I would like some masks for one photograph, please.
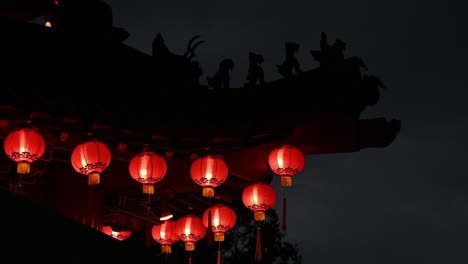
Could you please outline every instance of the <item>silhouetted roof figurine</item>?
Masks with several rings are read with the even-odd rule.
[[[216,90],[217,89],[226,88],[230,88],[230,73],[234,67],[234,63],[232,59],[224,59],[220,62],[218,70],[213,77],[211,77],[207,76],[206,78],[209,86]]]
[[[290,78],[302,72],[302,68],[301,70],[297,57],[296,59],[296,55],[299,50],[299,44],[292,42],[286,42],[285,45],[285,58],[284,62],[280,65],[277,65],[278,71],[282,76],[286,78]]]
[[[320,64],[323,69],[327,69],[332,68],[338,64],[341,64],[344,60],[344,52],[346,48],[346,43],[340,39],[336,39],[333,45],[329,45],[327,36],[323,31],[321,34],[320,47],[320,51],[314,50],[310,51],[312,55]]]
[[[157,64],[160,66],[158,70],[164,71],[163,76],[175,82],[177,81],[188,80],[188,82],[182,85],[188,85],[194,87],[199,87],[199,78],[203,73],[198,61],[191,61],[195,56],[195,49],[206,41],[200,41],[194,42],[201,36],[197,35],[192,37],[188,43],[186,52],[182,55],[174,54],[169,50],[164,42],[162,35],[158,34],[154,39],[152,45],[152,55],[155,59]]]
[[[247,77],[247,82],[244,87],[253,87],[257,85],[257,83],[262,86],[265,82],[264,75],[264,71],[260,65],[264,62],[264,59],[262,55],[253,52],[249,52],[249,65]]]

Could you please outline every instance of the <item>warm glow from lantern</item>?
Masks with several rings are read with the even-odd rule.
[[[281,177],[281,186],[287,187],[292,186],[293,181],[292,177],[302,171],[304,167],[304,157],[301,151],[294,147],[288,145],[284,145],[275,149],[270,153],[269,158],[269,165],[272,171],[276,174]]]
[[[109,150],[106,145],[100,142],[93,140],[79,145],[73,150],[71,160],[73,168],[79,173],[88,176],[88,185],[95,185],[99,184],[100,180],[100,173],[108,167],[111,160],[111,154]]]
[[[211,155],[207,155],[194,160],[191,166],[190,173],[193,181],[204,188],[202,190],[202,195],[205,197],[214,197],[215,193],[214,188],[222,184],[226,179],[228,175],[228,169],[226,164],[220,157]]]
[[[39,159],[43,154],[45,150],[45,143],[43,137],[39,133],[32,129],[28,128],[23,128],[12,132],[8,135],[4,142],[4,150],[8,157],[17,162],[17,173],[22,174],[26,174],[30,173],[30,163],[35,161]]]
[[[45,23],[46,28],[47,27],[52,27],[52,26],[51,22],[47,21]]]
[[[161,230],[160,235],[161,238],[164,239],[165,239],[165,232]]]
[[[265,220],[265,211],[273,207],[276,201],[276,193],[274,189],[271,185],[264,183],[259,182],[250,185],[245,188],[243,192],[242,197],[243,202],[246,207],[254,212],[254,219],[257,221],[261,221]]]
[[[129,167],[129,171],[132,178],[143,185],[142,193],[146,194],[154,194],[154,184],[162,180],[165,176],[167,168],[167,164],[163,157],[159,155],[154,152],[145,150],[141,153],[135,156],[130,162]]]

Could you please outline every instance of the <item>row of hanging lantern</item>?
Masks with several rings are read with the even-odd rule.
[[[153,239],[162,245],[162,253],[170,253],[170,245],[179,240],[185,242],[185,249],[190,252],[195,250],[195,242],[203,238],[208,230],[216,242],[224,242],[224,233],[229,230],[235,225],[236,219],[235,211],[225,205],[217,204],[208,208],[201,219],[194,215],[184,216],[175,222],[166,221],[152,230]],[[30,173],[30,163],[41,158],[45,151],[45,143],[42,135],[32,128],[22,128],[10,133],[4,141],[4,149],[8,157],[17,163],[17,173],[21,175]],[[77,146],[73,151],[71,157],[71,163],[74,169],[88,178],[88,185],[96,185],[100,183],[100,174],[109,166],[111,159],[111,153],[106,145],[96,140],[91,140]],[[168,165],[163,157],[146,148],[130,160],[129,171],[131,177],[143,186],[142,192],[149,195],[154,194],[154,185],[165,177]],[[282,229],[286,230],[286,201],[285,188],[292,186],[292,178],[304,169],[304,158],[302,154],[297,148],[287,145],[283,145],[271,151],[268,160],[269,167],[277,175],[281,177],[281,185],[284,189],[283,202],[283,222]],[[191,178],[194,182],[202,187],[202,195],[211,199],[215,193],[214,189],[224,183],[228,176],[228,167],[220,156],[206,155],[192,160],[190,171]],[[276,192],[272,186],[266,183],[256,182],[243,189],[242,200],[245,206],[253,212],[254,218],[257,223],[257,242],[255,258],[259,262],[262,258],[260,232],[260,223],[265,220],[265,211],[272,208],[276,202]],[[113,236],[117,234],[111,230],[103,228],[101,231]],[[221,255],[219,248],[218,253],[218,263]]]

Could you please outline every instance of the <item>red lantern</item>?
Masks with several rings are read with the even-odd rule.
[[[263,221],[265,218],[265,211],[271,208],[275,205],[276,199],[276,193],[274,189],[271,185],[259,182],[250,185],[245,188],[243,192],[242,197],[243,202],[246,207],[254,212],[254,219],[257,221]]]
[[[181,241],[185,242],[185,251],[195,251],[195,243],[205,237],[206,232],[206,228],[204,225],[202,220],[198,217],[194,215],[186,215],[178,220],[176,223],[175,233]]]
[[[206,210],[203,215],[203,223],[206,228],[211,228],[214,234],[214,241],[220,242],[224,241],[224,233],[228,231],[234,227],[236,223],[236,215],[233,209],[229,207],[222,204],[217,204],[212,206]],[[218,246],[217,263],[220,264],[221,262],[221,248]]]
[[[100,142],[94,140],[83,143],[79,145],[73,150],[71,158],[71,162],[74,169],[79,173],[88,176],[88,185],[95,185],[99,184],[100,180],[100,173],[106,169],[109,165],[111,160],[111,154],[109,150],[106,145]]]
[[[113,230],[111,226],[103,226],[101,230],[101,232],[110,236],[120,241],[126,240],[130,235],[131,235],[132,231],[119,231],[121,232],[113,231]]]
[[[22,128],[17,130],[10,133],[6,138],[4,142],[4,149],[7,156],[14,161],[17,162],[17,173],[22,174],[26,174],[30,173],[30,163],[31,163],[41,158],[45,151],[45,143],[42,135],[37,132],[33,129],[27,128]]]
[[[292,177],[302,171],[304,167],[304,157],[301,151],[294,147],[288,145],[284,145],[277,148],[272,151],[269,156],[269,166],[273,172],[281,177],[281,186],[292,186]]]
[[[262,261],[261,239],[260,222],[265,221],[265,211],[273,207],[276,201],[276,193],[274,189],[271,185],[259,182],[250,185],[245,188],[243,192],[242,198],[243,202],[246,207],[254,212],[254,219],[258,222],[257,231],[257,239],[255,257],[256,261]]]
[[[130,174],[134,180],[143,184],[143,193],[148,194],[154,194],[154,184],[162,180],[165,176],[167,170],[167,166],[166,162],[163,157],[151,151],[143,151],[143,152],[134,157],[130,162],[129,166],[129,170]]]
[[[169,220],[167,221],[162,222],[164,223],[158,225],[154,225],[152,228],[152,237],[157,243],[161,244],[161,249],[163,254],[169,254],[172,252],[171,249],[171,245],[178,241],[179,241],[179,237],[177,235],[175,231],[176,226],[176,222]]]
[[[214,197],[214,188],[222,184],[226,179],[228,175],[228,168],[225,162],[219,156],[207,155],[202,157],[198,158],[192,163],[190,171],[191,176],[194,182],[203,187],[203,196],[208,197]]]
[[[210,224],[209,223],[210,213],[211,215],[211,229],[214,234],[214,241],[220,241],[218,242],[224,241],[224,233],[228,231],[235,226],[236,222],[236,215],[233,209],[229,207],[222,204],[218,204],[213,206],[212,206],[206,210],[203,215],[203,221],[205,228],[209,228]]]

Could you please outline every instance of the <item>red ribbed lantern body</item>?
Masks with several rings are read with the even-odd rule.
[[[162,252],[162,253],[167,254],[171,253],[171,245],[179,241],[179,237],[177,235],[175,231],[176,226],[176,222],[169,220],[163,222],[163,223],[158,225],[154,225],[152,228],[152,237],[157,243],[161,244]]]
[[[206,232],[206,228],[203,223],[202,219],[194,215],[186,215],[178,220],[176,223],[175,233],[181,241],[185,242],[185,250],[190,251],[195,250],[195,243],[205,237]]]
[[[228,175],[228,168],[226,164],[220,157],[209,155],[198,158],[194,161],[191,166],[190,173],[193,181],[199,185],[203,187],[203,196],[208,197],[214,197],[214,188],[222,184],[226,179]]]
[[[259,182],[250,185],[245,188],[243,192],[242,197],[243,202],[246,207],[254,212],[254,219],[257,221],[263,221],[265,218],[265,211],[271,208],[275,205],[276,201],[276,193],[274,189],[271,185]]]
[[[211,217],[211,229],[214,234],[214,241],[224,241],[224,233],[228,231],[234,227],[236,223],[236,215],[233,209],[229,207],[222,204],[217,204],[205,210],[202,220],[205,227],[208,228]]]
[[[18,130],[11,132],[7,137],[4,142],[4,149],[7,156],[14,161],[18,163],[17,172],[23,174],[29,173],[30,168],[29,163],[33,162],[41,158],[45,151],[45,143],[43,138],[41,134],[32,129],[28,128],[23,128]]]
[[[71,162],[74,169],[79,173],[88,176],[88,184],[91,185],[99,184],[100,173],[106,169],[109,165],[111,160],[111,155],[110,151],[105,144],[97,141],[89,141],[79,145],[73,150],[71,158]]]
[[[281,186],[292,186],[292,176],[296,175],[302,171],[304,167],[304,157],[301,151],[294,147],[288,145],[284,145],[277,148],[272,151],[269,156],[269,165],[272,171],[277,175],[281,177]]]
[[[130,162],[129,166],[129,170],[130,174],[134,180],[143,184],[143,193],[154,194],[154,183],[161,181],[165,177],[167,169],[167,165],[165,159],[161,156],[153,152],[149,151],[144,151],[133,158]]]
[[[124,231],[116,232],[118,231],[113,231],[111,226],[103,226],[101,230],[101,232],[102,232],[116,239],[121,241],[125,240],[131,235],[132,231]]]

